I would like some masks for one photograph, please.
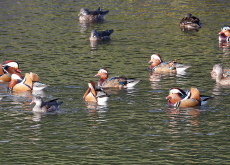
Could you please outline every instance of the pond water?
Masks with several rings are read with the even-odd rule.
[[[33,72],[39,74],[42,83],[51,85],[39,93],[45,100],[57,98],[64,102],[56,114],[36,114],[32,112],[33,105],[29,104],[32,97],[31,93],[11,94],[7,92],[7,84],[0,84],[0,109],[1,126],[0,130],[1,164],[116,164],[188,164],[192,163],[205,164],[230,164],[229,130],[230,114],[229,100],[230,87],[223,87],[216,85],[215,81],[211,79],[210,72],[214,64],[221,63],[225,68],[229,68],[229,47],[219,47],[218,38],[218,33],[223,25],[228,25],[230,1],[226,0],[202,0],[198,1],[190,0],[183,1],[157,0],[153,1],[143,0],[134,0],[124,1],[120,0],[76,1],[57,1],[45,0],[29,1],[25,0],[17,1],[11,1],[1,0],[0,5],[0,27],[1,33],[0,48],[1,62],[8,60],[15,60],[19,62],[22,73]],[[83,102],[82,97],[87,88],[87,82],[91,80],[96,82],[99,78],[94,76],[101,67],[109,69],[110,76],[123,75],[127,77],[134,77],[142,80],[135,88],[122,90],[108,89],[110,99],[107,105],[90,105]],[[166,97],[170,88],[177,87],[188,89],[192,86],[197,87],[202,94],[215,97],[207,105],[193,108],[184,108],[176,109],[168,107]],[[160,54],[165,61],[177,59],[177,61],[193,66],[182,75],[150,74],[148,70],[150,56],[154,53]],[[78,14],[81,8],[96,10],[99,6],[104,10],[110,10],[104,22],[87,24],[79,23]],[[198,31],[186,32],[179,28],[179,21],[188,12],[200,18],[204,26]],[[91,29],[103,30],[114,29],[110,42],[92,45],[89,40]]]

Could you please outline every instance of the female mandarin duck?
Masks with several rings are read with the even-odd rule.
[[[170,89],[169,94],[166,98],[167,100],[168,98],[168,104],[172,106],[179,107],[190,107],[202,105],[206,104],[209,99],[213,97],[205,96],[201,96],[200,93],[197,88],[191,87],[191,89],[190,90],[186,92],[182,90],[179,88],[174,88]]]
[[[230,69],[223,69],[222,66],[218,66],[221,64],[217,64],[213,66],[213,70],[209,73],[211,73],[211,77],[214,79],[216,79],[217,75],[216,70],[218,70],[218,68],[222,68],[223,76],[223,77],[227,77],[230,76]]]
[[[202,25],[199,19],[200,18],[198,18],[194,16],[193,17],[191,13],[187,13],[184,18],[181,19],[180,24],[179,24],[181,28],[194,29],[195,29],[201,28],[201,24]]]
[[[34,83],[39,81],[39,78],[37,74],[30,72],[30,74],[28,73],[26,73],[24,78],[22,80],[22,78],[21,74],[17,73],[12,74],[11,77],[12,80],[9,82],[8,87],[11,91],[24,92],[30,90],[28,91],[33,90]]]
[[[0,64],[0,82],[10,82],[11,80],[11,74],[15,72],[13,71],[20,73],[21,71],[19,69],[19,65],[16,61],[10,60],[7,61],[2,64]]]
[[[93,81],[89,81],[91,82],[88,82],[88,88],[84,95],[83,94],[83,99],[88,102],[96,102],[100,104],[101,103],[102,103],[106,102],[109,98],[109,96],[104,91],[100,89],[99,91],[99,89],[97,90],[95,89],[95,85]]]
[[[112,28],[111,30],[101,31],[92,30],[91,32],[90,41],[106,41],[110,40],[110,36],[113,32],[114,31]]]
[[[101,68],[95,76],[99,76],[101,77],[98,82],[98,87],[102,87],[104,88],[108,87],[125,88],[129,88],[129,87],[131,88],[135,86],[140,80],[138,80],[131,78],[126,78],[122,76],[116,76],[108,79],[108,73],[109,75],[108,71],[104,68]]]
[[[84,8],[80,9],[80,13],[78,14],[80,22],[81,21],[93,22],[96,21],[103,21],[104,19],[104,17],[109,11],[110,10],[102,11],[100,7],[97,10],[93,11],[89,11],[88,9]]]
[[[150,67],[148,68],[152,71],[160,73],[158,72],[171,72],[176,73],[176,72],[180,73],[178,72],[183,72],[188,68],[191,66],[187,66],[183,64],[177,63],[177,61],[163,62],[161,56],[158,54],[153,54],[150,59],[149,63],[151,63]]]
[[[36,103],[34,104],[36,104],[33,109],[32,111],[42,113],[44,113],[56,111],[63,102],[59,102],[57,101],[58,99],[51,100],[46,102],[43,101],[41,97],[33,97],[32,102],[30,104]]]
[[[225,27],[224,25],[221,29],[221,32],[219,32],[219,42],[230,42],[230,27],[225,25]]]
[[[224,71],[221,65],[219,64],[215,64],[213,67],[213,69],[211,73],[211,74],[215,74],[215,78],[217,83],[221,85],[230,85],[230,77],[226,76],[224,76]]]

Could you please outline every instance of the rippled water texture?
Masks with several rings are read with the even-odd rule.
[[[51,86],[39,93],[46,100],[58,98],[64,102],[56,114],[35,114],[31,112],[33,106],[29,104],[31,100],[31,93],[15,94],[8,93],[6,88],[7,84],[0,84],[0,107],[1,129],[0,127],[1,164],[191,164],[229,164],[230,147],[229,142],[229,97],[230,88],[218,86],[210,76],[213,65],[219,63],[229,69],[229,47],[219,47],[218,38],[218,33],[223,25],[228,25],[230,0],[208,1],[201,0],[197,1],[188,0],[184,1],[157,0],[153,1],[142,0],[124,1],[115,0],[81,1],[26,1],[11,1],[1,0],[0,5],[0,33],[1,37],[0,44],[1,63],[7,60],[15,60],[19,62],[22,73],[33,72],[38,74],[42,82]],[[106,90],[111,96],[107,105],[90,105],[83,102],[82,97],[87,88],[87,82],[91,80],[96,82],[99,78],[94,76],[101,67],[107,68],[111,76],[122,75],[143,80],[133,89],[116,90],[112,89]],[[215,96],[206,106],[192,108],[174,109],[168,107],[166,97],[170,88],[177,87],[188,89],[192,86],[198,87],[202,95]],[[153,53],[159,53],[165,61],[177,59],[177,61],[193,66],[182,75],[150,74],[148,70],[148,62]],[[79,23],[77,15],[82,7],[95,10],[100,6],[104,10],[111,10],[103,23]],[[182,31],[178,25],[179,21],[188,11],[201,19],[203,26],[198,32],[190,32]],[[114,29],[111,41],[97,45],[90,43],[89,38],[92,29],[102,30]]]

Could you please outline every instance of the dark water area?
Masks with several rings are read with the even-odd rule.
[[[145,0],[121,1],[116,0],[98,1],[29,1],[24,0],[20,1],[0,1],[0,52],[1,62],[8,60],[18,60],[22,74],[33,72],[38,74],[42,83],[51,85],[37,94],[47,100],[58,98],[64,102],[56,113],[48,114],[38,114],[32,112],[33,105],[29,104],[32,98],[32,93],[7,93],[7,83],[0,85],[0,117],[1,126],[0,130],[1,164],[123,164],[230,164],[229,125],[229,99],[230,87],[218,86],[210,76],[213,65],[219,63],[226,68],[230,68],[229,59],[229,47],[219,47],[218,34],[223,25],[229,25],[228,17],[230,1],[224,0],[214,1],[210,0],[192,1],[149,1]],[[107,68],[111,76],[122,75],[143,80],[132,89],[108,89],[105,91],[111,95],[107,105],[93,105],[84,103],[82,97],[87,88],[87,82],[91,80],[95,82],[99,79],[94,76],[100,68]],[[207,105],[198,107],[174,109],[168,107],[166,97],[171,87],[179,87],[187,90],[192,86],[197,87],[202,94],[215,97]],[[183,74],[152,74],[147,70],[150,57],[154,52],[161,55],[164,61],[175,60],[192,66]],[[96,23],[79,23],[78,14],[81,8],[96,10],[99,6],[104,10],[110,10],[104,22]],[[203,26],[199,31],[184,31],[179,28],[179,20],[188,12],[200,18]],[[110,41],[96,45],[88,40],[92,29],[100,30],[115,29]]]

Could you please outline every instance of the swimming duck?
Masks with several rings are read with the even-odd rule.
[[[108,10],[104,11],[99,7],[97,10],[93,11],[89,11],[88,9],[84,8],[80,9],[80,13],[78,14],[80,22],[81,21],[93,22],[96,21],[102,21],[104,20],[104,16],[110,11]]]
[[[230,42],[230,27],[226,25],[221,28],[221,32],[219,32],[219,42]]]
[[[95,85],[93,81],[89,81],[91,82],[88,82],[88,88],[84,95],[83,94],[83,99],[88,102],[96,102],[100,104],[101,103],[106,102],[109,98],[109,96],[101,89],[97,89],[96,91],[95,86]]]
[[[32,86],[33,84],[32,90],[41,90],[49,86],[49,85],[44,84],[40,82],[39,83],[39,78],[37,74],[30,72],[30,74],[29,74],[32,79]],[[8,83],[8,88],[12,91],[15,85],[19,83],[22,83],[24,79],[24,77],[20,74],[22,73],[16,72],[14,71],[11,75],[12,82],[11,80],[9,84]],[[29,88],[19,88],[22,89],[24,91],[23,89],[25,89],[25,91]],[[28,87],[27,85],[29,84],[27,84],[26,87]],[[14,90],[16,90],[15,88]]]
[[[34,104],[36,104],[33,109],[34,112],[37,112],[44,113],[56,111],[63,102],[62,101],[60,102],[57,101],[58,99],[51,100],[46,102],[42,100],[43,99],[39,96],[37,97],[33,97],[32,102],[30,104],[36,103]]]
[[[151,58],[149,62],[150,64],[151,62],[150,68],[149,66],[150,71],[153,71],[158,73],[161,72],[171,72],[176,73],[176,72],[180,73],[178,72],[184,72],[187,68],[191,67],[186,65],[179,63],[178,64],[176,60],[167,62],[163,62],[163,61],[160,55],[158,54],[153,54],[152,56],[151,54]]]
[[[91,32],[90,41],[106,41],[110,40],[110,36],[113,32],[115,30],[112,29],[110,30],[100,31],[92,30]]]
[[[38,82],[39,80],[39,78],[37,74],[30,72],[31,73],[26,73],[24,78],[22,79],[23,78],[19,75],[21,74],[15,73],[11,75],[11,80],[8,85],[9,90],[12,91],[22,92],[27,91],[33,90],[33,88],[34,82]]]
[[[210,73],[211,73],[211,76],[213,79],[216,79],[217,76],[216,69],[217,67],[220,67],[220,66],[217,66],[221,64],[217,64],[213,66],[213,70]],[[227,77],[227,76],[230,76],[230,69],[224,69],[222,68],[223,69],[223,77]],[[222,67],[222,66],[221,67]]]
[[[201,28],[201,24],[202,25],[199,19],[200,18],[198,18],[194,16],[193,17],[191,13],[187,13],[184,18],[182,18],[179,25],[181,26],[179,27],[190,29],[194,29]]]
[[[211,74],[215,74],[216,76],[215,78],[217,83],[221,85],[230,85],[230,77],[226,76],[228,77],[224,77],[224,71],[221,65],[219,64],[215,64],[213,67],[213,69],[211,73]]]
[[[7,61],[2,64],[0,64],[0,82],[10,82],[11,80],[11,74],[15,72],[14,71],[19,73],[21,72],[19,68],[19,64],[15,61],[11,60],[9,60]]]
[[[102,87],[104,88],[108,87],[125,88],[129,88],[129,87],[131,88],[135,86],[140,80],[138,80],[131,78],[126,78],[122,76],[117,76],[110,78],[108,78],[108,74],[109,74],[107,70],[104,68],[100,68],[98,72],[95,76],[100,76],[100,78],[98,82],[98,87]]]
[[[206,104],[208,99],[212,98],[212,97],[200,95],[200,93],[197,88],[193,87],[191,87],[189,91],[186,92],[179,88],[174,88],[170,89],[169,94],[166,98],[167,100],[168,98],[168,103],[170,106],[179,107],[190,107],[202,105]]]

